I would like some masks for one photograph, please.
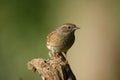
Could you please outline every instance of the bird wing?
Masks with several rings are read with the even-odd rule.
[[[56,31],[52,31],[52,32],[48,34],[47,39],[47,44],[49,45],[50,44],[52,46],[60,46],[62,42],[62,38]]]

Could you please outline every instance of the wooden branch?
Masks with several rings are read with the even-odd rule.
[[[41,74],[42,80],[76,80],[76,79],[69,65],[70,64],[66,64],[66,60],[64,56],[61,54],[59,56],[50,58],[51,59],[46,60],[41,58],[33,59],[32,60],[28,62],[28,69],[33,71],[33,72],[37,71],[39,74],[40,76]]]

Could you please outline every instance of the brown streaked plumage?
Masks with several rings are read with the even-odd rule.
[[[74,33],[76,29],[80,29],[74,24],[70,23],[66,23],[62,25],[55,30],[48,34],[47,39],[47,47],[52,53],[53,54],[60,53],[64,52],[66,54],[69,49],[70,49],[73,44],[75,40],[75,38]]]

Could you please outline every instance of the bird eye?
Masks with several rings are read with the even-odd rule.
[[[69,29],[71,29],[70,25],[68,28]]]

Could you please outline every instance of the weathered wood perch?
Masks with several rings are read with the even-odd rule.
[[[28,69],[33,71],[33,72],[37,71],[39,74],[40,76],[41,74],[42,80],[76,80],[76,79],[68,63],[67,65],[65,61],[67,60],[65,58],[62,54],[56,57],[54,57],[50,59],[46,60],[41,58],[33,59],[32,60],[28,62]]]

